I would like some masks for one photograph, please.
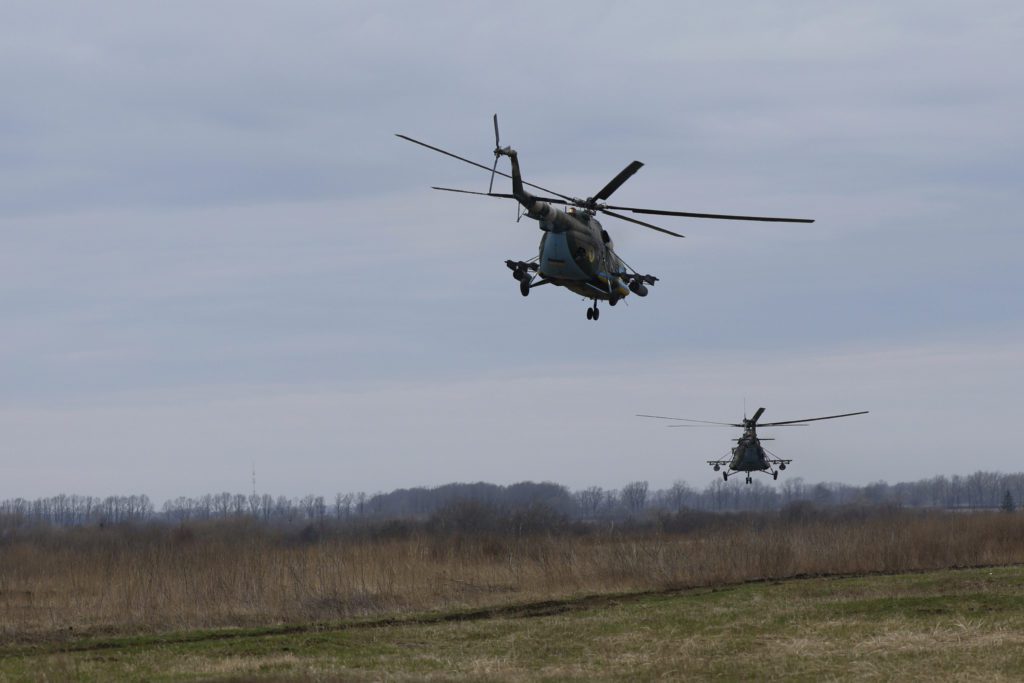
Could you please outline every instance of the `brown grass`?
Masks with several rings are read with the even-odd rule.
[[[38,531],[0,541],[0,637],[6,639],[100,631],[130,632],[331,620],[355,616],[501,604],[582,594],[711,585],[810,574],[849,574],[1024,563],[1024,515],[994,513],[962,514],[889,511],[858,515],[728,516],[686,532],[668,532],[645,528],[628,532],[554,533],[528,536],[436,533],[418,527],[390,539],[370,534],[288,534],[243,523],[173,528],[82,529]],[[678,528],[680,519],[668,520],[661,528]]]

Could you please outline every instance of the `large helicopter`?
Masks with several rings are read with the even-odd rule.
[[[731,449],[731,457],[706,461],[716,472],[725,467],[722,478],[727,481],[732,474],[746,472],[746,484],[752,483],[751,472],[764,472],[776,480],[780,471],[785,469],[792,460],[779,458],[762,446],[761,442],[775,439],[757,436],[757,427],[804,426],[810,422],[864,414],[870,411],[864,411],[821,417],[758,424],[758,420],[766,409],[761,406],[751,418],[744,417],[742,423],[729,423],[651,415],[637,415],[641,417],[679,421],[696,424],[676,425],[668,425],[672,427],[688,427],[706,425],[715,425],[742,428],[744,433],[737,440],[737,445]]]
[[[642,214],[733,220],[810,223],[811,219],[747,216],[670,211],[608,205],[604,202],[644,164],[634,160],[593,196],[581,199],[562,194],[522,180],[517,152],[510,147],[501,147],[496,113],[493,120],[495,137],[494,164],[489,167],[402,134],[395,134],[400,138],[491,172],[490,184],[487,193],[443,187],[432,187],[437,190],[517,200],[527,217],[538,221],[543,232],[537,256],[527,261],[507,260],[506,264],[519,284],[521,294],[527,297],[533,288],[549,283],[566,288],[593,302],[587,310],[587,319],[599,319],[598,300],[607,301],[612,306],[631,293],[643,298],[659,278],[652,275],[639,273],[618,256],[610,236],[595,216],[600,213],[677,237],[683,235],[616,212],[621,211]],[[492,192],[495,174],[512,179],[512,194]],[[498,171],[496,166],[503,155],[511,161],[511,175]],[[525,190],[527,186],[555,196],[536,196]],[[567,206],[566,212],[551,205]]]

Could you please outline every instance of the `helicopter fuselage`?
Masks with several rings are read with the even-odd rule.
[[[624,270],[624,265],[614,253],[609,235],[594,216],[592,211],[571,209],[567,213],[528,193],[523,186],[517,155],[510,149],[509,154],[512,163],[513,195],[525,210],[528,217],[538,221],[540,229],[544,232],[539,245],[539,259],[537,273],[543,280],[566,288],[589,299],[610,300],[613,304],[631,293],[627,283],[620,275]]]
[[[564,287],[594,303],[587,310],[587,318],[596,321],[599,317],[598,300],[605,300],[612,306],[631,293],[643,298],[660,278],[637,271],[618,257],[608,234],[594,217],[599,213],[680,238],[684,235],[622,213],[713,219],[812,223],[812,219],[656,210],[647,208],[612,205],[606,203],[613,193],[643,166],[642,162],[635,159],[592,196],[583,199],[563,194],[523,181],[516,150],[501,146],[496,113],[493,118],[495,139],[494,162],[490,167],[400,133],[395,134],[400,138],[489,172],[491,177],[487,192],[434,186],[438,190],[516,200],[531,219],[537,220],[544,234],[540,242],[538,256],[525,261],[505,260],[524,297],[535,287],[548,284]],[[513,186],[512,195],[493,192],[495,175],[511,178]],[[497,170],[500,157],[509,157],[512,175]],[[533,196],[525,186],[541,191],[545,195]],[[568,210],[558,210],[554,205],[563,206]]]
[[[761,406],[751,418],[744,417],[741,423],[732,423],[642,414],[642,417],[743,428],[743,434],[738,438],[728,457],[706,461],[717,472],[721,472],[725,481],[738,472],[746,472],[746,483],[752,483],[751,472],[764,472],[772,476],[773,480],[777,479],[780,471],[786,470],[792,459],[779,458],[761,445],[761,440],[775,440],[771,437],[760,438],[757,434],[758,421],[766,410]],[[761,427],[803,426],[811,422],[865,414],[869,411],[857,412],[760,424]]]
[[[548,206],[550,210],[546,215],[537,218],[540,228],[544,232],[539,245],[538,276],[554,284],[559,285],[589,299],[616,300],[622,299],[630,293],[628,286],[617,274],[623,271],[622,263],[607,246],[607,234],[594,217],[584,214],[578,217]]]
[[[771,466],[766,454],[755,432],[748,430],[737,441],[737,445],[732,448],[732,456],[729,466],[729,470],[749,472],[770,470]]]

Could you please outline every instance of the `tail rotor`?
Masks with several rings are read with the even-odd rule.
[[[488,195],[493,191],[493,182],[501,152],[497,115],[495,112],[493,119],[495,137],[494,164],[492,168],[492,173],[488,191]]]

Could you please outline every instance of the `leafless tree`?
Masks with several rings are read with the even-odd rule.
[[[635,481],[624,486],[621,493],[623,502],[630,513],[636,514],[642,511],[646,505],[649,487],[648,482],[644,481]]]
[[[596,517],[605,499],[605,493],[603,488],[596,486],[592,486],[577,493],[576,497],[580,512],[586,518],[591,518]]]

